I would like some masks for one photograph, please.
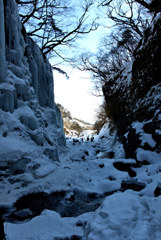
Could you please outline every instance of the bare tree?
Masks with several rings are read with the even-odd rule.
[[[140,4],[144,7],[148,9],[149,11],[154,13],[155,16],[157,14],[155,13],[161,12],[161,0],[153,0],[149,1],[141,0],[135,0],[136,2]]]
[[[144,0],[132,0],[129,2],[133,3],[136,2],[143,6],[145,8],[152,12],[157,12],[161,11],[161,1],[159,0],[148,0],[150,1]],[[100,5],[104,6],[108,6],[113,2],[116,0],[105,0],[101,2]]]
[[[82,58],[82,69],[86,70],[91,72],[95,82],[96,88],[100,89],[105,82],[109,81],[112,75],[120,71],[124,66],[126,62],[130,61],[133,57],[133,53],[139,41],[143,35],[145,30],[149,25],[152,20],[153,15],[146,10],[149,8],[145,8],[142,3],[141,5],[138,1],[130,0],[107,0],[100,3],[106,9],[107,23],[108,25],[109,19],[113,21],[111,25],[111,21],[109,26],[112,30],[111,33],[106,36],[101,42],[101,46],[98,52],[95,57],[94,57],[89,54],[84,54]]]
[[[112,75],[116,74],[120,69],[124,67],[125,63],[130,61],[131,60],[133,56],[133,52],[135,48],[137,43],[135,39],[133,37],[132,32],[125,28],[126,29],[121,29],[118,31],[113,32],[101,41],[101,45],[97,54],[93,55],[94,54],[86,53],[82,54],[81,59],[81,65],[80,69],[82,70],[89,71],[92,75],[92,77],[94,80],[95,91],[97,96],[101,96],[102,88],[103,85],[110,79]]]
[[[109,117],[108,115],[108,111],[106,102],[104,100],[103,102],[98,108],[96,111],[96,115],[95,116],[96,120],[94,124],[94,129],[97,130],[97,135],[105,123],[107,123],[107,117]]]
[[[95,18],[89,25],[86,23],[89,16],[89,12],[91,7],[93,3],[92,0],[87,1],[85,0],[85,5],[82,9],[82,13],[77,14],[77,20],[73,13],[74,12],[70,3],[70,1],[58,0],[52,1],[54,0],[44,0],[40,1],[36,0],[16,0],[19,8],[19,13],[22,21],[27,31],[28,35],[32,37],[38,44],[44,55],[54,52],[61,57],[60,53],[56,50],[58,46],[66,46],[70,48],[72,44],[80,35],[89,33],[91,31],[96,30],[98,26],[95,22]]]
[[[110,69],[111,65],[109,60],[108,57],[104,56],[107,54],[101,51],[97,54],[95,54],[87,53],[87,52],[82,54],[80,58],[80,62],[79,67],[77,66],[81,71],[86,71],[90,72],[94,83],[93,88],[91,91],[91,94],[97,97],[103,97],[102,88],[106,81],[108,81],[111,73]]]
[[[107,27],[111,27],[124,28],[131,30],[133,32],[133,36],[135,33],[135,38],[141,38],[143,35],[143,31],[148,27],[152,20],[153,14],[149,12],[149,8],[145,8],[144,4],[140,4],[141,0],[113,0],[109,1],[104,1],[101,6],[106,6],[106,12],[108,19],[112,20],[112,25]]]

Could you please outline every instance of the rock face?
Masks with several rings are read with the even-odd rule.
[[[146,151],[148,150],[160,152],[161,148],[160,144],[161,110],[161,84],[160,80],[161,72],[161,16],[159,12],[151,25],[152,26],[145,30],[143,39],[139,43],[137,48],[134,53],[134,59],[132,63],[127,65],[113,76],[111,78],[105,85],[103,89],[108,108],[109,116],[117,126],[118,130],[118,134],[122,142],[123,142],[127,157],[137,158],[136,153],[136,149],[141,147]],[[152,137],[151,141],[142,141],[143,135],[150,138]]]
[[[59,109],[55,106],[53,88],[53,78],[51,66],[46,58],[42,54],[39,48],[27,34],[20,21],[17,10],[17,6],[14,0],[8,0],[6,1],[0,0],[0,74],[0,135],[1,140],[0,149],[0,166],[6,165],[9,162],[18,161],[28,155],[29,158],[43,154],[53,160],[51,161],[58,161],[58,150],[65,145],[65,138],[63,128],[63,123]]]

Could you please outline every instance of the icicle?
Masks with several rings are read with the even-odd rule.
[[[6,69],[6,65],[5,50],[5,39],[4,22],[4,11],[3,0],[0,0],[0,83],[3,82],[5,82]]]

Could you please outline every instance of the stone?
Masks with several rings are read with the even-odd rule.
[[[150,122],[145,124],[144,123],[143,129],[145,133],[151,134],[155,133],[156,125],[156,123],[154,122]]]
[[[136,180],[131,179],[131,180],[122,181],[121,186],[121,191],[124,191],[130,189],[134,191],[139,191],[143,190],[146,186],[144,183],[140,182],[139,182]]]
[[[102,168],[104,167],[104,164],[99,164],[99,167]]]
[[[157,197],[161,195],[161,187],[159,186],[157,186],[154,191],[154,196]]]
[[[135,166],[135,165],[130,163],[116,162],[114,162],[113,165],[115,168],[121,171],[123,171],[128,172],[130,177],[135,177],[136,176],[136,172],[130,168]]]

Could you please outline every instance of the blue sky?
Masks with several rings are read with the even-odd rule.
[[[96,110],[102,102],[102,98],[93,96],[91,92],[94,86],[94,84],[89,73],[80,71],[78,69],[74,69],[67,65],[61,64],[57,66],[66,71],[70,78],[68,80],[61,74],[54,70],[54,89],[55,99],[56,103],[59,103],[69,110],[73,116],[91,123],[95,123],[95,116]],[[91,32],[87,35],[83,35],[80,39],[77,40],[75,44],[75,48],[73,49],[73,53],[79,55],[83,52],[90,52],[97,53],[98,47],[100,40],[106,34],[107,29],[100,27],[95,31]],[[93,11],[93,13],[90,17],[92,20],[95,16],[95,11]],[[53,65],[55,62],[53,58]],[[68,54],[70,54],[70,48]],[[72,53],[72,49],[71,52]]]

